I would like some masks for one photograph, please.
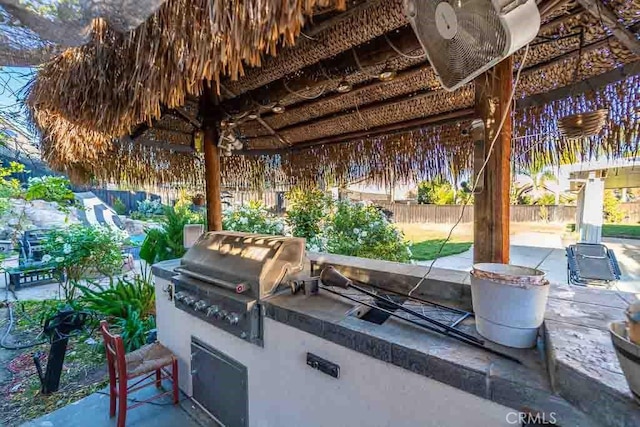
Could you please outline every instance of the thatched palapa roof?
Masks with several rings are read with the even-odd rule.
[[[29,108],[42,137],[44,156],[53,167],[71,173],[75,178],[148,184],[174,182],[200,187],[203,175],[202,156],[191,147],[200,127],[199,99],[207,79],[219,94],[223,131],[237,135],[245,148],[222,160],[223,183],[230,185],[313,182],[321,178],[339,182],[367,176],[384,181],[392,170],[397,180],[456,174],[470,169],[472,142],[465,130],[474,116],[474,82],[452,93],[443,91],[404,15],[402,0],[289,0],[169,0],[152,17],[130,34],[118,34],[96,20],[91,43],[69,50],[43,66],[30,91]],[[598,16],[580,5],[592,0],[544,0],[538,3],[544,20],[538,36],[530,46],[517,89],[512,160],[522,166],[532,162],[561,163],[599,155],[621,156],[638,153],[640,126],[640,70],[639,61],[640,0],[604,0]],[[598,108],[608,108],[607,124],[598,136],[578,141],[563,138],[556,127],[559,117]],[[378,74],[388,68],[398,73],[391,81],[379,81]],[[516,69],[523,63],[524,49],[514,55]],[[353,88],[345,94],[337,89],[346,83]]]

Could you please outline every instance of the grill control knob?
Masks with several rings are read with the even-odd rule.
[[[234,325],[238,323],[240,319],[238,314],[236,313],[230,312],[225,318],[225,319],[229,324]]]
[[[217,315],[220,310],[219,306],[217,305],[212,305],[207,309],[206,313],[207,317],[217,316]]]
[[[199,300],[199,301],[195,303],[194,308],[198,311],[205,311],[205,310],[207,307],[207,302],[203,300]]]

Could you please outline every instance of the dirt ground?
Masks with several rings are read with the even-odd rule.
[[[59,391],[47,396],[40,394],[40,382],[33,359],[37,356],[44,371],[46,366],[49,347],[49,343],[43,343],[30,348],[15,350],[0,348],[0,426],[18,426],[27,421],[53,411],[83,397],[104,386],[106,378],[106,370],[104,360],[104,352],[100,345],[100,338],[96,330],[88,331],[70,337],[62,373]],[[22,302],[14,302],[14,326],[4,345],[12,346],[19,343],[42,342],[38,334],[42,328],[37,315],[41,302],[26,302],[26,309],[20,306]],[[4,335],[9,322],[9,309],[5,306],[0,308],[0,338]]]

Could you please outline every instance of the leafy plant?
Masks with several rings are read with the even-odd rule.
[[[6,167],[0,165],[0,215],[8,211],[11,205],[9,199],[19,197],[21,194],[21,189],[20,182],[14,178],[10,178],[11,174],[25,172],[24,165],[16,162],[12,162]]]
[[[147,333],[155,327],[155,319],[153,315],[144,319],[138,311],[132,311],[127,317],[118,319],[116,325],[120,330],[120,334],[123,340],[126,352],[129,352],[137,349],[146,344]]]
[[[145,199],[137,202],[137,211],[140,216],[144,217],[149,218],[155,215],[162,215],[165,211],[165,207],[158,198],[153,200],[149,199]]]
[[[152,228],[147,230],[147,234],[140,250],[140,257],[150,265],[156,262],[181,257],[185,252],[183,244],[183,236],[184,226],[188,224],[199,224],[204,223],[204,219],[201,213],[193,212],[186,208],[178,209],[175,207],[167,207],[161,224],[161,228]]]
[[[556,199],[555,195],[550,193],[543,193],[535,202],[536,205],[546,206],[551,205],[555,205]]]
[[[18,173],[25,172],[25,168],[24,165],[16,162],[10,162],[8,166],[0,166],[0,198],[14,198],[20,196],[21,192],[20,182],[14,178],[10,178],[11,175]]]
[[[25,200],[43,200],[51,202],[56,202],[62,206],[71,204],[76,199],[70,188],[70,183],[67,178],[59,176],[42,176],[44,177],[30,178],[28,182],[28,186],[25,195]]]
[[[76,288],[82,280],[88,279],[96,274],[111,276],[122,270],[122,257],[120,249],[125,238],[122,234],[105,227],[89,227],[81,225],[73,225],[66,229],[59,229],[50,231],[45,238],[43,262],[58,266],[62,274],[60,278],[67,302],[72,302],[76,295]]]
[[[136,275],[132,278],[120,277],[116,279],[111,279],[108,286],[96,285],[93,287],[78,285],[78,287],[83,293],[83,300],[87,308],[95,311],[106,316],[111,316],[121,318],[127,318],[136,313],[144,319],[155,314],[155,293],[152,276],[148,275]]]
[[[226,209],[223,213],[223,230],[246,232],[260,234],[280,235],[284,234],[284,223],[282,219],[277,217],[266,209],[262,202],[252,201],[247,205],[236,206]]]
[[[623,221],[625,217],[624,211],[622,211],[620,201],[612,190],[605,190],[604,198],[603,207],[604,218],[606,222],[611,223],[619,223]]]
[[[388,221],[384,213],[371,204],[359,203],[352,203],[348,201],[342,201],[337,203],[334,213],[329,217],[329,225],[325,227],[324,236],[327,251],[331,253],[392,261],[405,262],[411,258],[411,252],[403,234]]]
[[[308,189],[296,188],[289,191],[286,196],[288,203],[286,215],[286,221],[290,228],[293,236],[309,239],[313,239],[320,235],[323,227],[325,218],[327,217],[332,205],[332,199],[326,195],[319,189]]]
[[[448,182],[441,178],[437,178],[430,181],[423,181],[418,184],[418,193],[417,200],[419,204],[431,204],[442,205],[455,203],[455,194],[453,186]]]
[[[113,201],[113,208],[118,215],[125,215],[127,212],[127,208],[126,206],[120,198],[116,197]]]

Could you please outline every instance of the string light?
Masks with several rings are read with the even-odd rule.
[[[272,112],[277,114],[281,114],[285,112],[285,107],[282,105],[278,103],[271,108]]]
[[[352,90],[352,86],[348,81],[344,80],[343,80],[339,82],[339,83],[336,90],[340,93],[346,93],[351,91]]]
[[[384,82],[393,80],[396,76],[397,74],[396,70],[390,69],[392,68],[385,67],[378,75],[378,79]]]

